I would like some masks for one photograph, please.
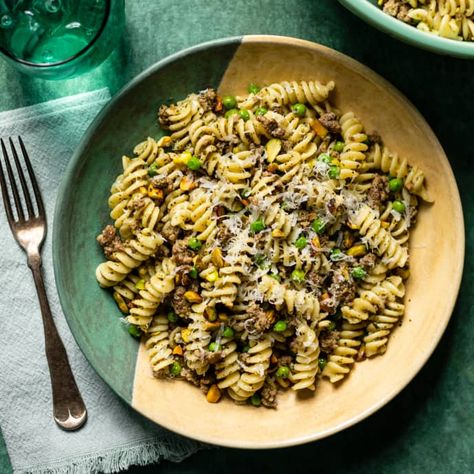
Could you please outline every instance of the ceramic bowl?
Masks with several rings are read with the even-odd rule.
[[[424,32],[414,27],[392,17],[382,11],[377,5],[377,0],[339,0],[339,2],[355,14],[368,23],[380,30],[400,40],[417,47],[437,53],[462,58],[474,58],[474,42],[450,40],[433,34]]]
[[[113,98],[94,121],[69,164],[58,198],[54,231],[54,264],[57,286],[65,315],[78,344],[91,364],[118,396],[148,418],[169,429],[192,438],[219,445],[247,448],[283,447],[316,440],[341,430],[365,418],[385,404],[410,382],[432,353],[448,323],[459,288],[464,254],[464,232],[461,204],[453,174],[443,150],[428,125],[407,99],[374,72],[346,56],[317,44],[290,38],[267,36],[246,36],[207,43],[173,55],[142,73]],[[378,130],[388,146],[425,171],[429,191],[436,199],[434,204],[421,207],[411,243],[411,276],[407,287],[406,312],[402,325],[394,331],[386,355],[357,364],[347,380],[335,387],[327,382],[319,384],[316,393],[300,395],[290,391],[281,396],[278,409],[257,409],[249,405],[239,407],[228,400],[210,405],[197,388],[181,381],[160,381],[153,378],[143,346],[129,335],[119,320],[120,314],[109,292],[100,288],[95,279],[95,268],[104,258],[95,238],[109,221],[107,201],[111,184],[120,172],[122,154],[131,154],[133,146],[147,137],[158,135],[157,112],[159,105],[170,99],[177,100],[210,86],[218,88],[222,94],[244,94],[249,83],[267,84],[288,79],[336,80],[335,105],[343,111],[355,111],[369,131]],[[449,222],[449,231],[440,232],[440,222]]]

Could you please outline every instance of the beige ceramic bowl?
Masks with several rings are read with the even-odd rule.
[[[278,410],[256,409],[250,406],[237,406],[227,399],[216,405],[209,404],[197,389],[185,383],[158,381],[152,378],[146,353],[141,349],[136,373],[133,406],[147,416],[172,430],[208,442],[232,447],[261,448],[288,446],[322,438],[341,430],[363,419],[384,405],[405,387],[421,368],[433,351],[445,329],[454,306],[461,278],[464,255],[464,231],[461,203],[453,174],[444,152],[429,126],[409,101],[392,86],[369,69],[344,55],[319,45],[295,39],[247,35],[227,68],[219,89],[223,93],[245,94],[248,83],[266,84],[284,80],[316,79],[336,82],[335,105],[343,111],[352,111],[361,118],[368,131],[377,130],[387,146],[424,170],[430,194],[436,198],[433,205],[422,205],[411,242],[411,274],[407,287],[405,316],[402,324],[392,335],[385,355],[356,364],[348,379],[335,386],[323,381],[314,394],[296,394],[291,391],[280,395]],[[440,232],[439,222],[450,223],[445,232]]]
[[[291,391],[281,394],[277,410],[234,405],[229,399],[210,405],[198,389],[184,382],[154,380],[143,346],[128,358],[133,372],[129,381],[112,374],[127,370],[127,363],[116,368],[110,356],[117,348],[131,345],[116,332],[116,310],[109,294],[97,289],[93,281],[94,267],[101,259],[93,241],[93,233],[82,243],[72,245],[86,256],[80,262],[74,261],[70,265],[86,265],[89,246],[94,248],[91,268],[62,275],[60,270],[69,253],[57,256],[57,278],[64,309],[77,340],[92,364],[117,393],[141,413],[162,426],[189,437],[224,446],[247,448],[270,448],[294,445],[326,437],[360,421],[387,403],[410,382],[430,356],[443,334],[454,306],[461,278],[464,253],[464,231],[461,204],[454,177],[445,154],[429,126],[408,100],[378,75],[350,58],[320,45],[295,39],[269,36],[246,36],[207,44],[183,53],[153,68],[135,80],[99,117],[94,130],[90,132],[69,171],[71,183],[77,175],[75,165],[83,180],[88,169],[92,183],[103,171],[92,168],[103,164],[94,157],[98,149],[106,157],[103,141],[119,126],[134,130],[134,122],[153,123],[158,103],[140,103],[140,94],[164,94],[156,86],[171,67],[172,75],[202,54],[210,63],[215,56],[225,54],[227,66],[219,77],[221,94],[245,94],[248,83],[266,84],[286,80],[334,80],[337,86],[332,100],[341,111],[352,111],[361,118],[367,130],[379,132],[387,146],[425,171],[428,191],[436,199],[432,205],[422,205],[410,244],[411,276],[407,285],[406,312],[402,325],[393,332],[385,355],[356,364],[348,379],[335,386],[326,381],[320,382],[315,393],[298,394]],[[73,279],[87,273],[88,294],[93,292],[95,308],[110,312],[97,323],[97,313],[92,312],[91,324],[99,334],[97,343],[92,341],[86,324],[85,297],[75,307],[69,303],[71,292],[80,287]],[[98,219],[88,206],[101,198],[105,209],[105,194],[110,184],[108,176],[102,195],[85,196],[84,219]],[[76,215],[78,191],[75,200],[63,201],[70,215]],[[61,241],[72,242],[75,237],[68,234],[69,225],[56,232],[66,236]],[[104,171],[112,174],[119,165],[104,163]],[[111,337],[113,342],[102,355],[103,347]],[[106,147],[115,146],[120,137]],[[74,285],[68,293],[67,284]],[[96,193],[96,185],[89,193]],[[184,90],[184,95],[195,90]],[[95,228],[104,223],[95,222]]]

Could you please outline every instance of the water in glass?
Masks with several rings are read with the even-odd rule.
[[[107,7],[107,0],[0,0],[0,45],[12,55],[22,60],[37,64],[49,64],[61,62],[72,58],[92,42],[100,30],[105,18]]]

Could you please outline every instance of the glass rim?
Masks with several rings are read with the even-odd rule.
[[[0,45],[0,53],[2,53],[12,60],[23,65],[34,68],[47,68],[60,66],[71,62],[78,58],[88,51],[97,41],[102,34],[104,30],[110,15],[111,7],[111,0],[105,0],[106,4],[106,8],[104,16],[101,24],[95,35],[90,42],[75,54],[63,60],[50,63],[34,63],[30,61],[23,59],[19,58],[14,55],[7,49]]]

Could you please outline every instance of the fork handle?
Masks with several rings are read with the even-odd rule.
[[[53,400],[53,412],[55,421],[62,429],[71,431],[81,428],[87,419],[87,411],[70,367],[66,351],[53,319],[46,292],[41,267],[41,259],[40,254],[28,255],[28,265],[32,271],[41,309],[44,330],[45,344],[45,350],[48,363],[51,381]]]

